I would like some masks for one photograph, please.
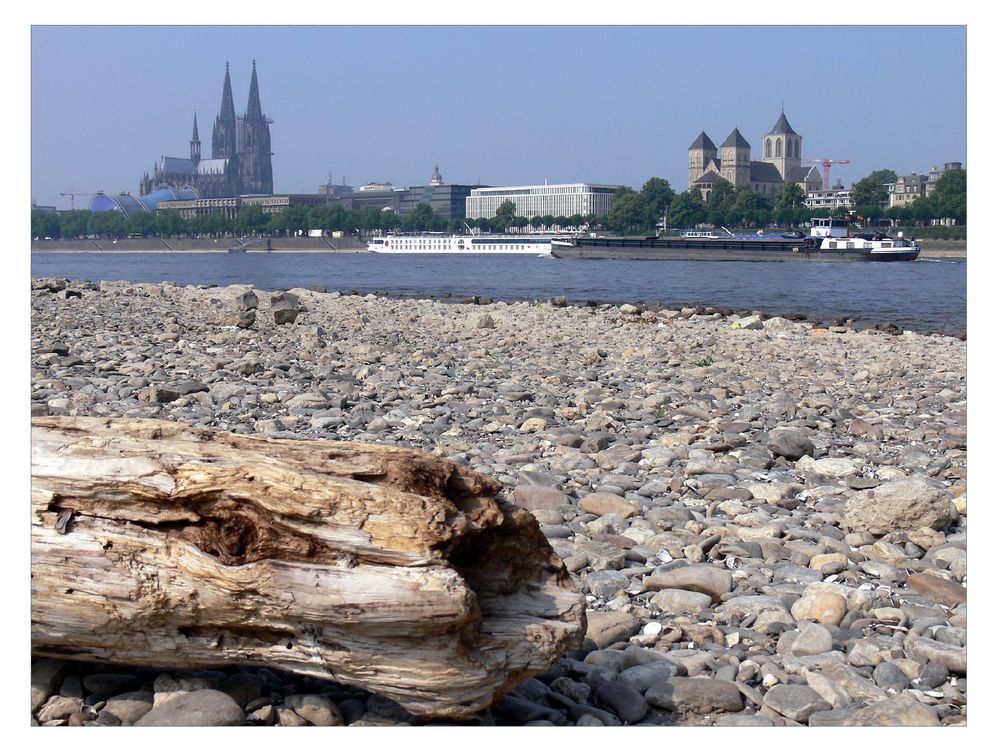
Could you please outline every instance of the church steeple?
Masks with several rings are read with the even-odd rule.
[[[273,189],[270,131],[269,127],[270,121],[262,112],[256,68],[256,63],[254,59],[252,70],[246,113],[241,120],[241,143],[240,168],[244,190],[248,193],[271,194]]]
[[[262,114],[256,69],[256,62],[254,58],[252,65],[252,73],[246,115],[247,119],[254,118],[262,118]]]
[[[195,164],[196,169],[201,159],[201,145],[198,131],[197,116],[195,110],[192,137],[190,144],[191,161]]]
[[[220,111],[213,130],[212,155],[214,159],[226,159],[235,157],[237,153],[237,140],[236,133],[237,123],[233,99],[229,66],[227,61]]]

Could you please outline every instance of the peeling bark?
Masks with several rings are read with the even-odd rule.
[[[584,602],[530,514],[498,499],[499,482],[428,453],[394,447],[313,440],[291,441],[237,435],[156,420],[44,417],[32,419],[32,649],[39,655],[178,668],[239,664],[274,667],[360,686],[395,700],[417,716],[462,719],[485,709],[527,676],[543,671],[582,638]]]

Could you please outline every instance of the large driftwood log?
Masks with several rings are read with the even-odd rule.
[[[234,664],[269,666],[359,686],[392,698],[417,716],[464,718],[488,707],[524,678],[542,671],[583,637],[584,602],[530,514],[496,498],[499,482],[424,452],[383,446],[315,440],[290,441],[244,436],[155,420],[45,417],[32,419],[32,649],[40,655],[165,667],[204,667]]]

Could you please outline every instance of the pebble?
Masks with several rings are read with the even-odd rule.
[[[434,451],[501,480],[505,496],[534,514],[587,601],[588,631],[583,645],[484,714],[482,723],[755,725],[964,724],[967,695],[966,341],[939,335],[897,336],[842,326],[817,336],[808,322],[693,307],[682,310],[479,301],[476,307],[429,300],[291,290],[34,279],[31,300],[31,414],[151,417],[251,434],[336,440],[357,439]],[[192,695],[213,694],[217,718],[263,725],[309,723],[287,703],[292,696],[318,696],[330,720],[359,726],[420,723],[390,702],[337,683],[233,665],[210,673],[91,665],[41,657],[32,663],[32,720],[36,723],[138,724]],[[74,700],[81,679],[85,698],[108,700],[93,719],[75,703],[48,704],[65,684],[63,700]],[[621,700],[637,691],[650,708],[638,721]],[[155,706],[140,718],[115,716],[130,701],[137,712],[148,706],[149,687]]]

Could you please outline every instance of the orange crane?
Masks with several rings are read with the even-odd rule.
[[[74,202],[76,196],[85,196],[94,195],[94,192],[86,192],[78,191],[72,188],[70,188],[68,192],[62,192],[58,194],[63,197],[67,197],[67,196],[71,198],[71,210],[75,209]]]
[[[821,159],[804,159],[805,162],[822,164],[823,168],[823,190],[827,192],[830,188],[830,168],[832,164],[850,164],[850,160],[838,160],[826,158]]]

